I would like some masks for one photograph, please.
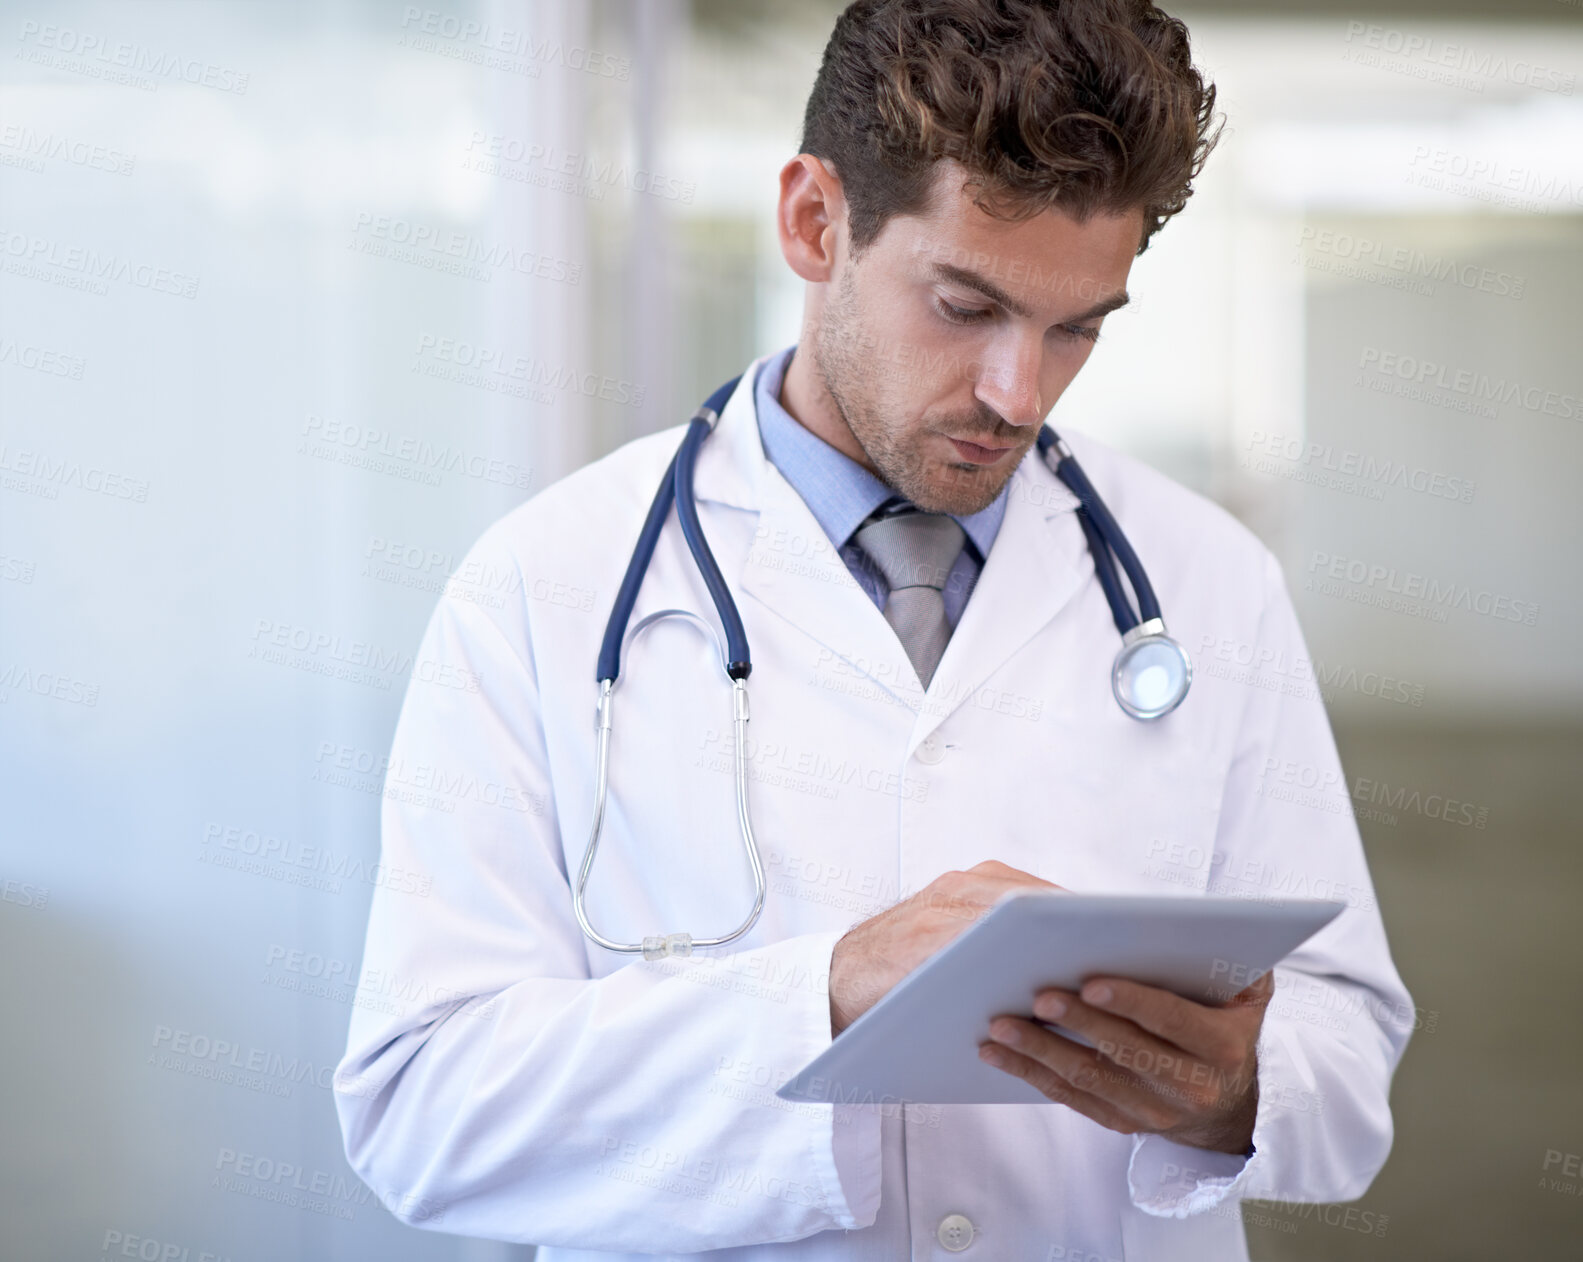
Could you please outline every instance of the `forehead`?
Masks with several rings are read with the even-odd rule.
[[[895,216],[885,224],[881,239],[910,272],[928,279],[957,279],[963,271],[983,275],[1031,311],[1071,306],[1056,299],[1080,289],[1090,299],[1123,290],[1142,235],[1144,214],[1141,207],[1119,213],[1096,213],[1081,221],[1062,209],[1044,209],[1019,220],[996,218],[972,202],[977,189],[964,189],[967,171],[949,159],[937,162],[928,203],[921,213]]]

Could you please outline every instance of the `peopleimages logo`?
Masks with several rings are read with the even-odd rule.
[[[539,401],[554,402],[553,390],[626,405],[641,406],[647,388],[607,374],[580,370],[500,348],[420,331],[413,364],[414,371],[493,389],[532,390]]]
[[[529,32],[491,25],[430,9],[410,5],[405,8],[400,25],[409,36],[426,36],[455,44],[461,59],[502,69],[514,69],[521,65],[489,59],[488,54],[496,53],[523,60],[531,69],[531,77],[537,77],[537,62],[595,76],[625,81],[630,77],[631,59],[576,45],[535,37]]]
[[[1358,368],[1396,379],[1421,389],[1439,389],[1472,401],[1487,401],[1503,405],[1515,404],[1526,410],[1569,420],[1583,416],[1583,401],[1575,394],[1565,394],[1538,386],[1467,369],[1451,369],[1443,363],[1373,347],[1365,347],[1361,353]]]
[[[1296,697],[1326,700],[1344,691],[1420,708],[1426,692],[1424,683],[1402,679],[1384,672],[1343,664],[1327,664],[1321,660],[1288,653],[1283,649],[1263,645],[1257,646],[1228,637],[1206,633],[1201,636],[1194,668],[1205,675]]]
[[[590,154],[564,150],[516,136],[473,131],[467,144],[463,169],[534,183],[602,200],[606,187],[692,204],[697,182],[654,172]]]
[[[1406,178],[1408,182],[1434,190],[1450,192],[1488,203],[1505,205],[1536,214],[1547,214],[1551,205],[1569,203],[1575,207],[1583,207],[1583,183],[1550,171],[1540,171],[1530,167],[1512,165],[1497,158],[1422,144],[1415,147]]]
[[[1521,298],[1526,290],[1527,278],[1460,259],[1359,235],[1307,226],[1300,231],[1298,245],[1310,267],[1370,279],[1369,268],[1392,273],[1404,280],[1454,284],[1459,287],[1500,297]],[[1342,264],[1357,265],[1352,273],[1343,269]],[[1426,285],[1427,292],[1433,294],[1433,285]]]
[[[9,273],[63,284],[102,296],[108,292],[106,281],[123,282],[135,287],[188,299],[196,298],[200,281],[196,275],[178,271],[140,259],[136,260],[50,237],[35,235],[0,225],[0,251]]]
[[[351,245],[362,252],[487,280],[498,270],[569,284],[579,284],[583,276],[581,263],[496,241],[487,241],[467,232],[359,210],[354,221]]]
[[[1410,571],[1400,571],[1395,567],[1316,551],[1311,554],[1307,589],[1354,599],[1336,585],[1347,584],[1352,590],[1385,599],[1362,599],[1359,603],[1381,604],[1401,612],[1428,611],[1434,621],[1444,621],[1446,610],[1458,609],[1528,626],[1536,626],[1539,604],[1452,581],[1448,582]],[[1388,598],[1399,598],[1399,607]]]
[[[1249,436],[1243,467],[1259,472],[1349,490],[1355,485],[1369,492],[1368,498],[1382,499],[1384,490],[1393,487],[1468,504],[1474,500],[1476,482],[1438,470],[1389,459],[1383,459],[1349,448],[1337,448],[1332,444],[1255,430]]]
[[[39,132],[28,126],[12,122],[0,127],[0,148],[12,150],[27,160],[29,169],[42,170],[45,158],[60,161],[83,168],[99,170],[118,175],[131,175],[137,158],[105,145],[53,131]]]
[[[523,490],[530,489],[531,467],[447,442],[443,446],[417,436],[308,412],[300,431],[298,453],[386,473],[431,485],[439,485],[441,473],[453,473]]]
[[[158,79],[205,87],[230,94],[245,95],[251,75],[231,68],[124,40],[114,40],[100,34],[33,20],[23,20],[17,39],[21,45],[15,58],[149,91],[158,91]]]
[[[1435,82],[1453,83],[1482,93],[1486,81],[1496,81],[1571,97],[1576,87],[1576,75],[1520,57],[1509,58],[1503,54],[1433,36],[1352,20],[1347,23],[1345,58]],[[1379,56],[1380,52],[1396,60],[1394,64]]]

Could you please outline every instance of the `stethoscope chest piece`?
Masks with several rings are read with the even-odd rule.
[[[1187,694],[1192,681],[1192,667],[1186,651],[1168,633],[1154,589],[1126,535],[1063,441],[1047,426],[1041,429],[1037,444],[1049,468],[1078,499],[1077,516],[1093,557],[1095,573],[1123,642],[1111,671],[1112,692],[1121,709],[1134,720],[1154,721],[1176,710]],[[1132,587],[1138,607],[1135,613],[1123,589],[1118,567]]]
[[[1120,707],[1133,718],[1141,720],[1157,719],[1173,711],[1187,695],[1192,679],[1191,661],[1182,646],[1166,633],[1163,621],[1155,619],[1140,624],[1127,632],[1115,659],[1111,675],[1112,691]]]

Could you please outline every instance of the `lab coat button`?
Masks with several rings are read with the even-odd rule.
[[[941,1245],[948,1251],[959,1252],[966,1250],[972,1243],[975,1233],[973,1225],[966,1216],[959,1214],[951,1214],[944,1218],[938,1226],[937,1235]]]
[[[937,764],[942,760],[944,753],[944,743],[938,732],[933,732],[917,746],[916,757],[922,762],[929,764]]]

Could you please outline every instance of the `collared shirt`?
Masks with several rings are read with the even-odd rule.
[[[870,513],[899,494],[872,473],[810,431],[788,413],[778,400],[785,373],[796,349],[795,345],[765,361],[755,384],[756,413],[765,454],[803,499],[861,588],[882,611],[890,589],[884,577],[852,537]],[[948,623],[955,628],[1004,518],[1008,491],[1005,487],[987,507],[972,515],[952,515],[965,532],[967,541],[948,575],[942,594]]]

